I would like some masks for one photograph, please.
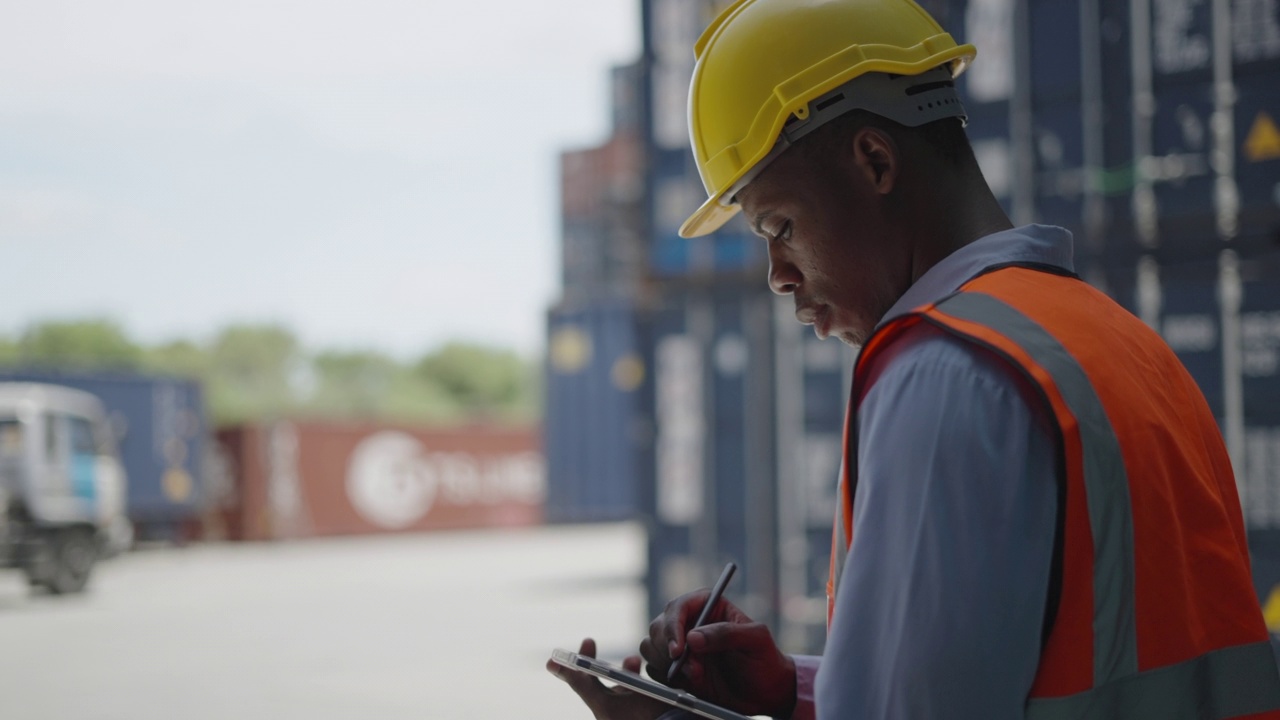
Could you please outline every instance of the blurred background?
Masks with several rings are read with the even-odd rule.
[[[592,634],[610,660],[629,654],[666,599],[712,582],[727,559],[741,566],[728,596],[771,627],[786,650],[820,652],[840,435],[854,352],[812,336],[766,288],[764,247],[739,220],[706,239],[679,240],[675,228],[705,197],[687,146],[686,101],[695,39],[726,3],[712,0],[559,0],[543,3],[344,2],[96,3],[64,1],[10,7],[0,37],[0,508],[0,673],[0,715],[27,718],[277,717],[554,718],[587,715],[574,696],[541,669],[550,650]],[[933,0],[920,3],[979,57],[961,80],[971,138],[987,179],[1015,221],[1064,225],[1076,234],[1077,270],[1163,334],[1205,391],[1231,452],[1245,509],[1259,600],[1274,631],[1280,625],[1280,430],[1280,4],[1273,0]]]

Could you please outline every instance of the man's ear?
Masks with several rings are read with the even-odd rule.
[[[894,189],[899,168],[900,153],[898,145],[885,131],[872,127],[863,127],[856,131],[852,138],[852,157],[855,167],[876,193],[886,196]]]

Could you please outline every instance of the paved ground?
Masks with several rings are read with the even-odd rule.
[[[642,586],[643,536],[639,526],[626,525],[310,541],[270,545],[223,545],[137,552],[103,565],[88,596],[70,599],[29,595],[16,573],[0,573],[0,718],[19,720],[378,720],[553,719],[590,717],[569,689],[541,668],[552,647],[574,645],[583,634],[593,634],[614,659],[631,650],[645,626]]]

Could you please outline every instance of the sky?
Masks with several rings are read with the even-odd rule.
[[[454,0],[228,0],[177,3],[166,0],[43,0],[9,5],[0,34],[0,335],[14,336],[34,321],[108,317],[140,341],[203,340],[230,322],[278,322],[290,327],[311,347],[379,350],[410,359],[449,339],[465,339],[538,353],[543,345],[543,314],[558,292],[558,151],[600,143],[609,132],[608,67],[639,55],[638,0]]]

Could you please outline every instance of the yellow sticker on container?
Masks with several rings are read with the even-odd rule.
[[[1280,634],[1280,585],[1276,585],[1272,590],[1267,600],[1263,605],[1263,615],[1267,626],[1272,633]]]
[[[550,364],[554,370],[563,374],[578,373],[590,363],[592,355],[591,339],[585,332],[574,326],[565,326],[554,332],[549,343]]]
[[[644,365],[638,356],[631,354],[620,357],[611,368],[611,378],[614,385],[617,389],[626,392],[634,391],[639,388],[645,377]]]
[[[181,503],[188,501],[192,495],[194,483],[190,475],[183,469],[179,467],[171,467],[164,474],[162,478],[162,488],[166,497],[172,502]]]
[[[1264,112],[1259,112],[1244,142],[1244,155],[1250,162],[1257,162],[1280,158],[1280,129],[1268,113]]]

